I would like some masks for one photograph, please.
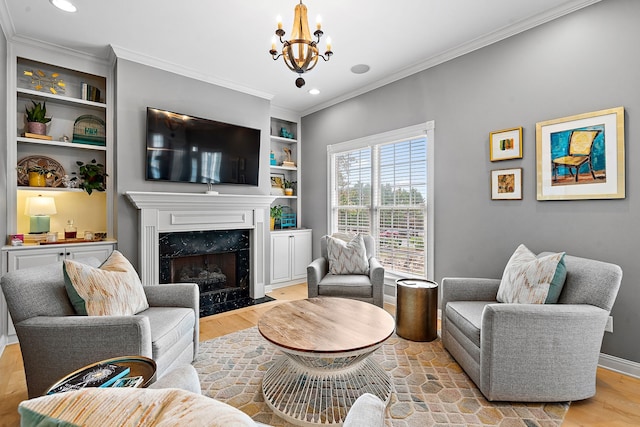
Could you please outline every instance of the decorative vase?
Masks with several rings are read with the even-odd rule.
[[[270,217],[270,229],[273,230],[275,229],[275,219],[274,217]]]
[[[46,135],[46,123],[36,122],[27,122],[27,130],[29,133],[41,135]]]
[[[293,194],[293,189],[291,188],[285,188],[284,191],[286,196],[292,196]]]
[[[29,172],[28,175],[29,186],[32,187],[45,187],[46,185],[46,176],[37,172]]]

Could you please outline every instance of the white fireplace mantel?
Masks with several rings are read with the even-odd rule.
[[[190,231],[245,229],[251,229],[251,269],[252,283],[249,295],[255,299],[265,297],[265,285],[266,247],[268,228],[267,211],[275,198],[273,196],[190,193],[146,192],[129,191],[125,193],[134,206],[140,210],[139,220],[140,228],[139,261],[143,285],[159,284],[159,233]]]

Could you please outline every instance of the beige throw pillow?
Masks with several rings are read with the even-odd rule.
[[[362,235],[357,234],[349,242],[345,242],[344,240],[330,236],[327,237],[327,250],[329,265],[329,272],[336,275],[357,274],[367,275],[369,272],[369,263],[366,253],[366,249]]]
[[[63,265],[67,292],[77,313],[92,316],[115,315],[132,315],[145,310],[149,307],[143,287],[137,273],[129,261],[118,251],[114,251],[106,261],[98,268],[72,260],[65,260]]]
[[[520,245],[509,260],[505,268],[497,294],[497,301],[505,303],[519,303],[544,304],[546,300],[557,269],[565,254],[564,252],[553,254],[538,258],[524,245]]]

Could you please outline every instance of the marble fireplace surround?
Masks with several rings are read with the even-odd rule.
[[[139,231],[140,235],[139,250],[139,268],[143,285],[159,284],[160,257],[159,250],[159,233],[190,231],[250,229],[251,263],[250,269],[251,279],[250,297],[254,299],[264,298],[265,294],[266,266],[266,251],[269,231],[268,210],[274,196],[223,194],[147,192],[128,191],[124,194],[139,211]]]

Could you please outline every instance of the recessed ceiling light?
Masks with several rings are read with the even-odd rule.
[[[362,74],[366,73],[370,70],[370,66],[369,66],[365,64],[357,64],[352,67],[351,70],[354,74]]]
[[[59,9],[64,11],[66,12],[70,12],[72,13],[77,11],[77,9],[70,1],[66,0],[50,0],[50,3]]]
[[[318,89],[314,88],[312,89],[310,89],[309,92],[311,95],[317,95],[321,92]]]

